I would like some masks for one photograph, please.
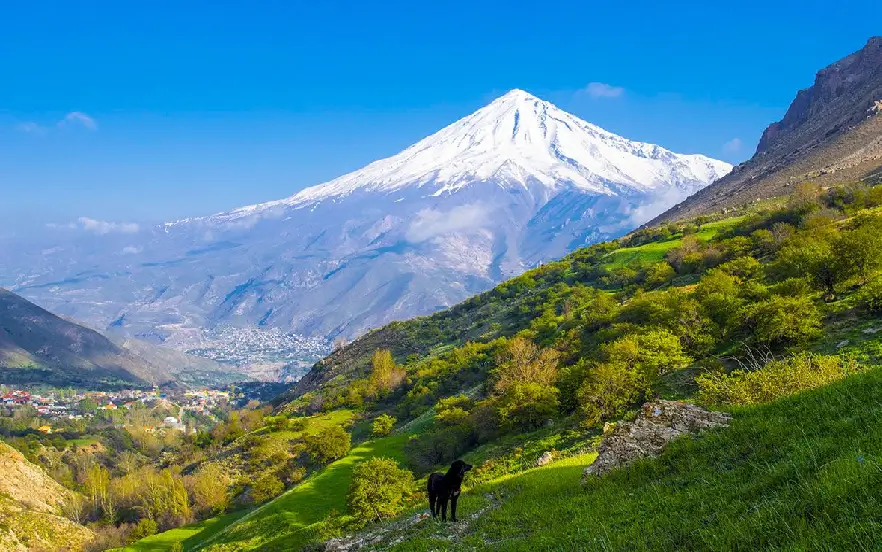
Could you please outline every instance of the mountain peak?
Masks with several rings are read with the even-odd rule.
[[[731,168],[729,164],[699,155],[680,155],[653,144],[631,141],[587,122],[521,89],[513,89],[485,106],[391,157],[374,162],[359,170],[322,184],[308,188],[287,199],[246,207],[214,217],[227,220],[248,216],[263,209],[283,207],[304,208],[330,199],[339,200],[358,192],[389,194],[416,187],[425,196],[438,196],[455,192],[468,186],[490,184],[506,188],[539,186],[550,189],[570,187],[589,193],[608,196],[659,190],[672,186],[689,193],[726,174]]]

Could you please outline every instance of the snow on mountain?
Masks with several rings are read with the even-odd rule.
[[[730,171],[731,165],[702,156],[676,154],[658,146],[631,141],[601,129],[523,91],[515,90],[395,155],[333,180],[304,190],[288,198],[206,217],[186,219],[135,233],[80,236],[52,243],[51,255],[15,247],[0,266],[0,282],[15,282],[13,289],[53,311],[120,332],[184,348],[192,332],[219,327],[278,328],[314,337],[352,336],[394,320],[425,314],[454,304],[544,261],[557,258],[579,247],[621,235]]]
[[[649,191],[671,186],[691,191],[728,173],[732,165],[705,156],[676,154],[656,145],[628,140],[582,120],[522,90],[514,89],[484,107],[391,157],[374,162],[361,169],[328,182],[308,188],[286,199],[243,207],[215,218],[231,220],[281,206],[299,208],[310,207],[322,201],[345,197],[356,191],[391,193],[408,187],[427,188],[426,195],[438,196],[451,193],[476,182],[490,182],[502,186],[526,186],[531,180],[554,190],[565,184],[588,193],[608,195]]]

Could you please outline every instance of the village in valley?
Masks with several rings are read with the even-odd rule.
[[[80,391],[69,389],[51,389],[43,391],[17,389],[7,386],[0,386],[0,417],[15,415],[16,411],[29,410],[44,422],[38,429],[41,433],[51,433],[53,429],[52,421],[69,420],[79,420],[102,415],[112,420],[114,411],[127,411],[137,408],[159,409],[179,412],[179,416],[165,416],[161,425],[143,428],[149,432],[168,430],[194,431],[193,427],[188,428],[184,421],[187,412],[196,415],[212,416],[213,409],[226,406],[242,398],[242,393],[234,390],[207,389],[195,390],[126,389],[115,391]]]

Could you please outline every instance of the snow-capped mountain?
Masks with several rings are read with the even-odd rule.
[[[326,183],[308,188],[286,199],[242,208],[214,216],[214,220],[233,220],[280,207],[309,208],[323,201],[344,198],[359,191],[391,194],[407,188],[422,188],[425,195],[436,196],[453,193],[471,184],[491,182],[504,188],[541,184],[553,192],[563,187],[570,187],[588,193],[607,195],[633,194],[672,187],[691,192],[730,171],[732,165],[700,155],[675,154],[656,145],[631,141],[582,120],[522,90],[515,89],[474,113],[454,123],[394,156],[377,161],[361,169]]]
[[[0,282],[14,282],[14,290],[50,309],[104,327],[181,346],[193,329],[223,325],[279,327],[312,336],[351,336],[392,320],[410,317],[450,306],[544,260],[557,258],[580,246],[621,235],[730,171],[731,165],[704,156],[677,154],[655,145],[631,141],[597,127],[523,91],[513,90],[481,109],[391,157],[331,181],[304,190],[288,198],[205,217],[187,219],[124,235],[79,236],[14,261],[0,265]]]

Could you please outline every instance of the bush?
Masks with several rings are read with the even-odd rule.
[[[149,536],[156,534],[158,530],[158,524],[153,519],[145,518],[139,521],[130,535],[130,540],[135,541],[140,540]]]
[[[798,344],[815,337],[820,333],[821,321],[821,313],[808,297],[790,297],[772,296],[765,302],[753,305],[748,309],[747,320],[753,327],[753,335],[757,342],[773,345]]]
[[[863,287],[857,295],[857,300],[859,305],[871,312],[877,313],[882,312],[882,278],[878,278]]]
[[[408,500],[415,489],[413,473],[399,467],[395,461],[387,458],[372,458],[356,466],[353,472],[348,498],[348,503],[351,514],[360,522],[378,521],[396,516],[404,510]]]
[[[558,388],[538,383],[518,383],[509,386],[495,401],[499,418],[506,426],[524,429],[530,429],[539,427],[546,421],[554,417],[558,410]]]
[[[351,436],[340,425],[333,425],[322,430],[318,433],[314,435],[309,435],[305,437],[308,452],[315,461],[321,463],[328,463],[343,457],[349,452],[351,445]]]
[[[851,374],[866,370],[854,360],[835,356],[813,355],[809,353],[802,353],[786,360],[769,362],[762,369],[751,371],[737,370],[730,373],[706,373],[695,378],[699,388],[699,397],[702,402],[713,405],[718,404],[747,405],[767,402],[805,390],[823,386],[839,380]]]
[[[396,418],[386,414],[382,414],[373,420],[372,429],[372,435],[375,437],[383,437],[389,435],[397,421]]]
[[[636,372],[628,368],[607,363],[603,363],[590,370],[588,377],[578,392],[578,398],[585,417],[585,425],[592,426],[598,425],[603,421],[616,419],[622,416],[629,406],[638,401],[643,395],[645,388]]]
[[[276,475],[265,475],[254,482],[251,489],[251,496],[254,503],[259,504],[263,503],[277,496],[283,492],[285,487],[282,481]]]

